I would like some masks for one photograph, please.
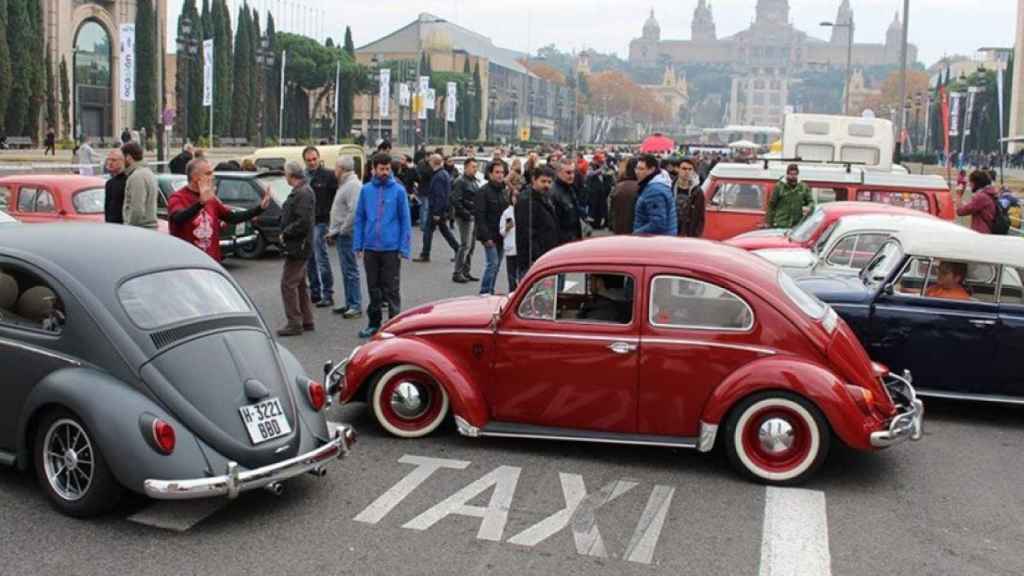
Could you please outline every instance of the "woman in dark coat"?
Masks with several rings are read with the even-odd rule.
[[[639,192],[639,184],[636,173],[637,158],[630,158],[620,165],[619,181],[609,197],[609,208],[608,213],[609,227],[614,233],[627,235],[632,234],[633,230],[636,200]]]

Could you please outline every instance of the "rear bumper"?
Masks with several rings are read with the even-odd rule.
[[[175,480],[146,479],[144,483],[144,491],[149,498],[168,500],[181,500],[225,496],[232,500],[241,492],[264,487],[306,473],[321,475],[325,470],[326,463],[333,459],[343,458],[349,451],[355,440],[355,432],[352,427],[342,424],[328,423],[331,438],[327,443],[311,451],[280,462],[251,470],[242,471],[236,462],[229,462],[225,475],[206,478]]]
[[[244,247],[256,242],[259,237],[255,234],[251,234],[244,236],[237,236],[230,239],[223,239],[219,241],[219,244],[222,252],[226,252],[235,253],[239,247]]]
[[[902,377],[890,373],[887,377],[885,385],[896,403],[901,406],[901,411],[891,419],[886,429],[874,432],[870,435],[871,445],[876,448],[885,448],[909,440],[915,441],[920,440],[923,434],[923,424],[924,408],[923,403],[917,398],[909,371],[905,371]]]

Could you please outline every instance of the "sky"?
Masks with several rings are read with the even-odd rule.
[[[250,0],[248,5],[273,12],[278,29],[323,38],[329,35],[340,42],[346,25],[350,25],[357,48],[409,23],[424,11],[449,20],[491,38],[500,47],[534,52],[538,47],[553,43],[565,51],[591,48],[603,53],[614,52],[625,59],[631,39],[638,37],[651,7],[661,27],[662,39],[689,39],[693,10],[699,0],[517,0],[509,2],[478,0]],[[971,55],[980,47],[1011,47],[1015,40],[1016,0],[910,0],[910,41],[919,47],[919,60],[929,66],[949,54]],[[851,0],[856,26],[855,42],[884,42],[885,32],[897,11],[902,10],[903,0]],[[821,21],[834,19],[841,0],[790,0],[790,19],[797,28],[826,40],[829,31],[818,26]],[[754,18],[756,0],[710,0],[719,38],[747,28]],[[174,28],[183,0],[168,0],[169,46],[173,46]],[[227,0],[234,16],[243,0]]]

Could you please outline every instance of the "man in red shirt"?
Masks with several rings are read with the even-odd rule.
[[[186,165],[188,184],[171,195],[168,201],[169,230],[171,235],[182,239],[205,252],[218,262],[222,260],[220,245],[220,232],[222,223],[235,224],[248,220],[261,214],[270,203],[270,195],[265,189],[259,206],[245,211],[233,211],[220,202],[215,193],[215,187],[212,167],[205,158],[195,158]]]

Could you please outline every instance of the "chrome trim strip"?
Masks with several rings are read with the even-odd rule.
[[[474,438],[479,436],[479,428],[473,426],[460,416],[456,415],[455,420],[459,434],[465,436]]]
[[[662,344],[705,347],[731,349],[752,352],[767,355],[776,355],[777,351],[767,348],[738,344],[725,343],[721,342],[697,340],[666,338],[652,338],[642,337],[641,344],[648,342],[658,344]]]
[[[631,343],[639,343],[639,337],[631,336],[604,336],[588,334],[575,334],[552,332],[545,332],[523,331],[514,330],[510,331],[498,332],[498,335],[546,338],[576,340],[604,341],[609,342],[617,342],[621,341]]]
[[[83,364],[72,357],[40,347],[15,340],[4,338],[0,338],[0,345],[4,345],[35,353],[55,359],[63,361],[75,367],[79,367]]]
[[[413,332],[412,335],[417,336],[442,335],[445,334],[463,334],[486,335],[490,335],[494,333],[488,329],[429,329],[427,330]]]
[[[1017,405],[1024,405],[1024,397],[1015,397],[999,395],[976,394],[948,392],[938,390],[922,389],[917,389],[918,396],[943,399],[971,401]]]
[[[700,434],[697,448],[699,452],[705,453],[709,452],[713,449],[717,435],[718,425],[700,421]]]
[[[697,441],[667,442],[648,441],[630,440],[618,440],[610,438],[595,438],[572,436],[523,434],[504,432],[491,432],[481,429],[478,436],[486,437],[524,438],[533,439],[568,441],[592,443],[607,444],[633,445],[656,446],[682,448],[697,448]]]
[[[887,304],[876,304],[878,309],[887,309],[902,312],[908,312],[935,315],[944,316],[955,316],[968,318],[982,316],[998,317],[998,310],[971,312],[967,312],[950,309],[919,308],[912,306],[903,306]],[[932,298],[927,298],[911,296],[911,297],[932,302],[952,302],[947,300]],[[998,306],[995,304],[984,302],[970,302],[973,304],[980,304],[988,306]]]
[[[840,303],[839,303],[828,303],[831,307],[836,308],[862,308],[866,309],[871,307],[871,305],[865,304]]]

